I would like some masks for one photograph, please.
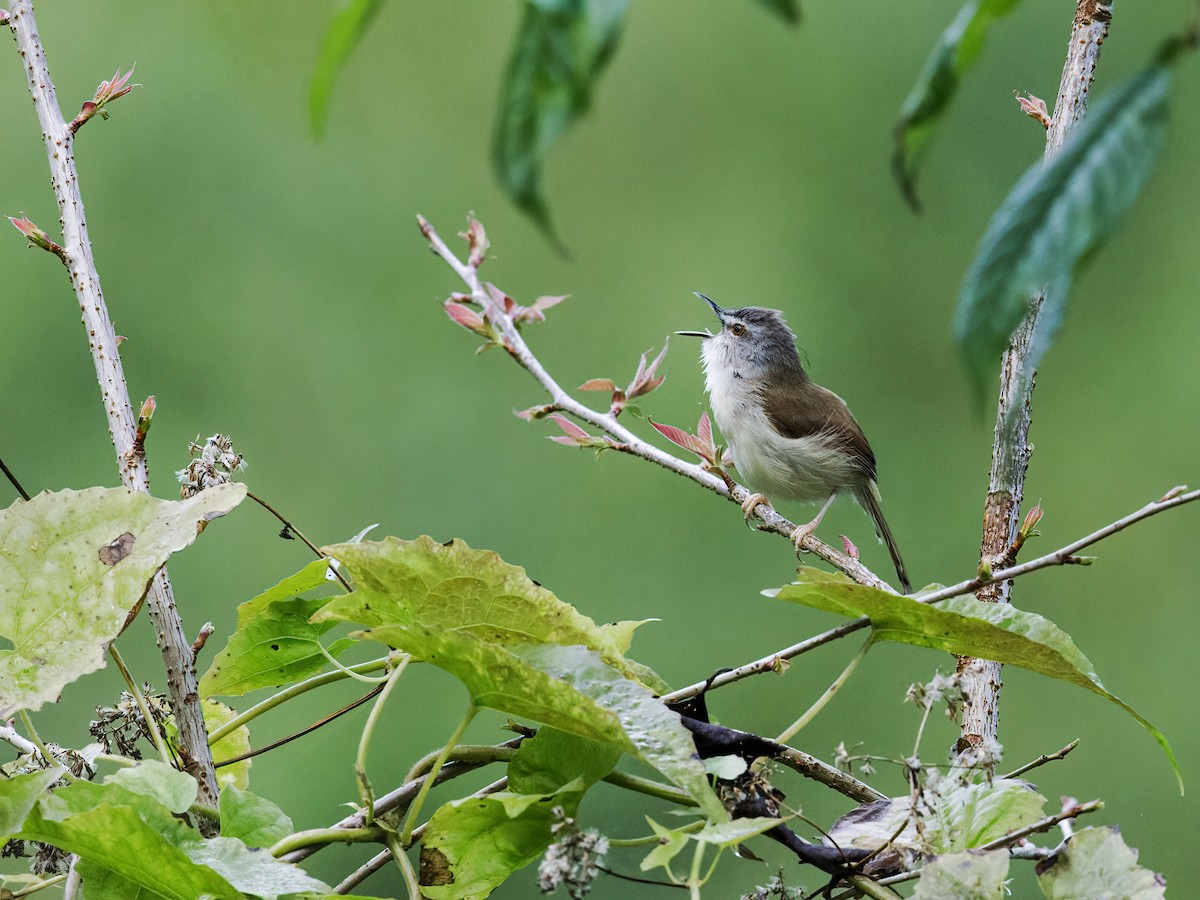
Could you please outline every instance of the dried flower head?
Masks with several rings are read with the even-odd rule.
[[[247,464],[242,456],[234,452],[231,438],[215,433],[202,444],[197,440],[189,444],[189,453],[194,457],[187,467],[175,473],[181,484],[181,496],[186,499],[209,487],[232,482],[234,473],[245,469]]]
[[[564,817],[562,807],[555,807],[554,812],[559,820],[551,827],[553,833],[560,837],[548,848],[539,866],[539,887],[542,893],[553,893],[559,885],[566,885],[568,896],[574,900],[578,900],[588,894],[608,851],[608,839],[594,829],[578,830],[572,817]]]
[[[89,732],[108,754],[115,752],[132,759],[142,759],[138,743],[143,738],[152,740],[151,735],[136,699],[131,693],[123,691],[117,704],[113,707],[96,707],[98,718],[89,724]],[[143,684],[143,695],[156,729],[161,732],[171,713],[170,703],[165,694],[154,692],[152,685]]]

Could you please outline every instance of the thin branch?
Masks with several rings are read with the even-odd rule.
[[[384,849],[344,878],[334,889],[333,894],[343,895],[347,894],[374,873],[387,866],[393,857],[390,849]]]
[[[704,467],[678,458],[641,439],[619,423],[616,417],[607,412],[596,411],[575,400],[550,375],[525,342],[512,318],[493,301],[481,282],[475,265],[462,262],[448,247],[427,220],[418,215],[419,227],[434,251],[466,285],[473,300],[485,310],[487,319],[497,332],[498,342],[516,362],[528,371],[550,395],[553,407],[601,430],[612,439],[611,449],[642,458],[687,478],[740,505],[752,494],[746,487],[726,481]],[[856,559],[809,535],[801,546],[860,583],[895,593],[893,589]],[[764,503],[756,507],[754,514],[762,523],[761,529],[779,534],[790,540],[797,526]]]
[[[149,478],[145,455],[135,452],[136,418],[130,401],[115,332],[104,300],[90,242],[73,150],[75,135],[61,113],[54,84],[38,32],[31,0],[13,0],[8,21],[13,31],[41,128],[63,231],[62,255],[79,305],[97,375],[122,483],[131,489],[149,493]],[[164,568],[157,573],[147,594],[147,604],[162,655],[179,736],[179,748],[185,770],[197,779],[201,804],[217,805],[217,789],[214,768],[203,718],[192,655]]]
[[[318,558],[327,558],[294,524],[266,502],[248,490],[247,497],[257,503],[274,516],[285,526],[286,531],[290,532],[300,539]],[[352,588],[336,566],[330,566],[331,570],[347,592],[352,592]]]
[[[1002,776],[1003,780],[1016,778],[1031,770],[1053,761],[1062,760],[1079,745],[1079,739],[1075,739],[1055,753],[1042,755],[1030,762]]]
[[[0,458],[0,470],[17,491],[23,500],[28,501],[32,498],[30,496],[4,462]]]
[[[1007,553],[1017,537],[1025,479],[1032,451],[1028,438],[1035,376],[1028,363],[1044,297],[1032,297],[1025,317],[1013,334],[1009,349],[1003,354],[988,494],[985,501],[983,536],[980,551],[981,568],[994,569],[1007,565]],[[1048,160],[1059,150],[1069,130],[1083,117],[1100,50],[1112,16],[1112,0],[1078,0],[1077,7],[1053,119],[1048,125],[1044,157]],[[962,752],[997,737],[1001,664],[959,656],[958,671],[963,674],[964,706],[956,752]],[[981,587],[976,596],[983,602],[1007,602],[1012,584],[998,578]]]
[[[19,733],[12,725],[12,719],[0,725],[0,740],[9,744],[21,753],[31,755],[40,752],[34,743]],[[48,765],[57,765],[57,760],[47,759]]]

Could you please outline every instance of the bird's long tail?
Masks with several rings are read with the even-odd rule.
[[[912,588],[905,567],[894,538],[882,511],[880,494],[876,484],[872,479],[854,493],[859,503],[868,513],[875,523],[877,536],[887,547],[893,562],[904,593],[911,594]]]

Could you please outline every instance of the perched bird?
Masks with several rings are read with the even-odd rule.
[[[754,307],[725,310],[703,294],[696,295],[710,304],[722,324],[719,332],[677,332],[681,335],[703,337],[702,358],[714,419],[729,445],[737,471],[755,492],[742,506],[748,519],[757,505],[768,498],[825,503],[813,521],[797,527],[792,539],[798,547],[817,526],[838,493],[849,492],[873,519],[878,537],[886,544],[904,592],[911,593],[911,585],[896,543],[882,512],[875,458],[866,437],[842,398],[813,382],[800,361],[795,336],[777,310]]]

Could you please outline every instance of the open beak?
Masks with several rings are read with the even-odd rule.
[[[694,295],[708,303],[717,315],[719,319],[723,320],[725,311],[709,298],[698,292],[694,292]],[[675,334],[682,336],[691,336],[705,338],[709,338],[713,337],[712,333],[708,331],[680,331]]]

